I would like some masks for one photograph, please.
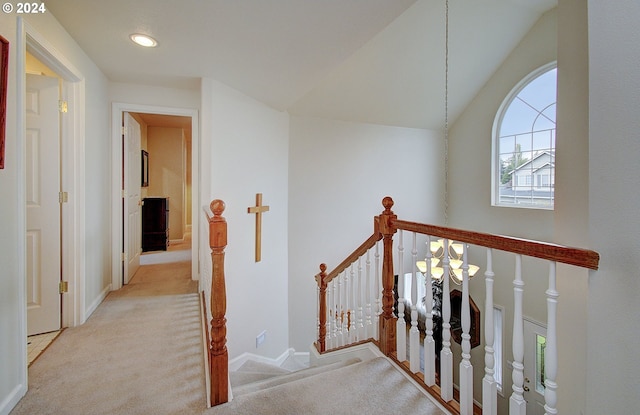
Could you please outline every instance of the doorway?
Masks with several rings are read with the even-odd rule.
[[[52,255],[59,265],[50,273],[56,304],[52,313],[55,327],[72,327],[83,323],[85,319],[84,294],[84,265],[83,248],[80,244],[84,230],[84,221],[76,219],[84,217],[84,160],[83,156],[84,138],[81,133],[84,121],[84,109],[83,94],[85,83],[81,73],[42,36],[22,18],[18,18],[18,33],[16,45],[16,69],[18,73],[27,74],[27,60],[33,58],[44,65],[35,71],[40,78],[52,77],[56,79],[54,95],[67,104],[68,111],[58,119],[58,101],[54,106],[58,121],[53,140],[57,140],[58,155],[50,161],[55,173],[54,195],[46,198],[54,200],[57,228],[46,241],[36,242],[37,232],[31,232],[28,227],[28,206],[33,204],[35,196],[40,197],[29,175],[40,169],[42,160],[34,160],[29,154],[41,158],[42,150],[35,151],[34,145],[39,146],[36,129],[28,131],[27,109],[34,106],[32,86],[27,87],[27,77],[18,77],[16,85],[17,93],[17,107],[26,109],[18,112],[16,122],[19,135],[16,144],[18,170],[26,173],[17,175],[18,199],[23,208],[19,210],[16,220],[21,228],[17,243],[20,247],[18,260],[19,274],[26,276],[20,280],[21,301],[35,303],[44,291],[38,287],[28,287],[36,282],[37,274],[28,269],[39,262],[34,260],[33,249],[51,240],[56,246]],[[27,344],[27,333],[49,329],[29,327],[27,307],[20,311],[21,333],[19,341]],[[23,384],[27,385],[27,354],[21,356],[25,370],[21,375]],[[65,283],[60,287],[61,277]],[[47,149],[44,158],[49,156]]]
[[[545,356],[547,331],[545,326],[541,324],[525,318],[524,323],[524,373],[525,379],[523,395],[527,403],[527,414],[534,415],[544,415],[545,411],[544,407],[545,403],[545,377],[544,364]]]
[[[111,289],[118,290],[133,276],[125,266],[128,255],[118,254],[137,250],[140,254],[140,265],[162,262],[191,260],[191,276],[193,280],[199,280],[198,257],[198,182],[199,148],[197,111],[193,110],[118,103],[113,105],[113,168],[115,185],[113,189],[114,233],[113,242],[114,262]],[[136,183],[140,186],[139,201],[142,208],[140,217],[144,216],[144,198],[163,198],[167,200],[169,220],[166,251],[140,252],[143,248],[132,239],[132,225],[127,223],[129,206],[139,202],[128,201],[123,192],[123,183]],[[131,140],[124,140],[120,131],[127,116],[132,117],[140,127],[140,146],[133,149],[123,147],[123,143],[128,145]],[[127,163],[126,154],[138,154],[138,164]],[[175,251],[172,247],[189,246],[188,250]]]
[[[26,80],[26,99],[25,103],[26,121],[25,147],[26,161],[26,196],[25,200],[27,212],[26,248],[27,258],[27,336],[58,331],[61,327],[61,295],[60,284],[62,277],[61,214],[62,208],[60,174],[61,165],[60,150],[60,114],[58,109],[60,82],[58,77],[36,72],[34,66],[41,63],[28,54]]]

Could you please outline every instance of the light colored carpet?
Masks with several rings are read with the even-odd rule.
[[[441,415],[446,414],[412,384],[390,363],[384,358],[376,358],[371,360],[342,367],[331,371],[327,371],[293,382],[237,397],[230,403],[209,409],[206,413],[213,415],[234,415],[241,414],[264,415],[297,415],[318,414],[349,415],[353,414],[386,415],[390,413],[432,415]]]
[[[147,265],[141,266],[129,283],[119,290],[111,293],[109,297],[138,296],[146,297],[178,294],[197,293],[198,289],[198,282],[191,279],[191,261],[180,262]]]
[[[163,414],[207,415],[282,414],[358,414],[419,413],[423,415],[440,415],[445,414],[384,358],[346,365],[342,363],[331,365],[331,370],[312,368],[297,374],[283,369],[273,370],[272,374],[297,380],[284,384],[276,378],[266,381],[261,378],[260,390],[255,386],[244,387],[246,393],[236,398],[230,403],[207,410],[206,401],[199,297],[190,278],[189,263],[174,266],[168,264],[152,269],[143,267],[128,286],[109,295],[84,325],[66,330],[29,369],[29,392],[10,414],[15,415]],[[243,370],[248,374],[266,371],[263,366],[248,363]]]
[[[162,272],[150,272],[144,266],[125,289],[110,294],[83,326],[65,330],[53,344],[29,367],[29,391],[13,411],[11,415],[34,414],[78,415],[95,414],[160,414],[201,413],[206,406],[203,352],[201,333],[199,296],[193,289],[188,265],[176,266],[172,264]],[[167,276],[173,272],[173,279]]]
[[[245,379],[241,379],[246,383],[241,384],[239,379],[234,376],[238,373],[231,373],[230,375],[234,398],[235,399],[242,395],[255,392],[305,378],[321,373],[360,362],[360,359],[347,359],[349,360],[340,361],[330,364],[312,367],[301,370],[264,379],[255,379],[248,383]]]

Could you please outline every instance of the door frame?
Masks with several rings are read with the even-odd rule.
[[[527,351],[531,352],[535,354],[536,350],[528,350],[527,345],[531,346],[531,338],[527,338],[527,325],[531,330],[531,334],[537,334],[538,329],[544,332],[545,339],[547,336],[547,325],[526,316],[523,319],[524,347],[524,356],[523,363],[527,362],[528,358],[533,357]],[[535,388],[535,377],[530,375],[530,383],[524,383],[523,386],[529,386],[531,394],[537,394],[533,396],[541,395]],[[527,371],[527,366],[525,363],[525,370],[523,373],[524,378],[527,378],[526,373],[528,370],[532,371],[534,375],[536,374],[536,367],[531,367],[530,365]],[[544,394],[543,392],[542,397],[544,403]],[[527,400],[527,406],[530,404]],[[535,364],[535,356],[533,360]]]
[[[155,106],[118,102],[113,102],[112,107],[112,236],[112,289],[116,290],[122,288],[122,258],[123,246],[122,239],[123,235],[122,194],[121,188],[123,167],[122,148],[122,136],[121,121],[124,112],[143,113],[191,117],[192,133],[192,147],[191,151],[192,159],[191,173],[192,179],[192,280],[199,280],[199,228],[198,224],[200,220],[199,209],[199,200],[200,158],[199,153],[200,143],[198,109]]]
[[[43,36],[21,17],[17,17],[16,62],[17,108],[23,109],[17,112],[17,125],[18,139],[16,144],[17,160],[17,175],[18,233],[18,269],[21,301],[26,305],[26,229],[26,178],[25,174],[26,154],[26,114],[24,110],[26,95],[26,55],[27,51],[44,63],[62,78],[61,98],[69,103],[69,111],[61,120],[61,179],[62,189],[70,194],[69,201],[63,205],[61,217],[62,222],[61,231],[62,267],[65,279],[69,284],[69,291],[62,296],[62,327],[72,327],[82,324],[86,320],[84,284],[85,264],[84,246],[82,242],[85,231],[85,188],[84,171],[85,81],[83,74]],[[19,311],[19,318],[22,329],[20,337],[26,342],[27,324],[26,306]],[[26,380],[27,368],[26,348],[23,349],[21,366],[25,369],[24,375]]]

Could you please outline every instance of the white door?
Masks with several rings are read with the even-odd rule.
[[[524,387],[524,397],[527,402],[527,415],[545,415],[544,407],[545,401],[544,394],[545,390],[544,383],[544,361],[546,342],[546,329],[545,327],[525,319],[524,322],[524,340],[525,344],[524,367],[524,374],[525,378]]]
[[[59,285],[61,278],[61,210],[59,198],[60,186],[60,136],[58,102],[59,98],[59,79],[38,75],[27,74],[25,110],[27,118],[26,137],[26,168],[27,250],[27,327],[28,335],[43,333],[58,330],[61,326],[61,296],[59,292]]]
[[[124,212],[123,247],[125,254],[125,263],[123,275],[123,283],[127,285],[140,266],[142,220],[141,215],[141,139],[140,126],[134,118],[128,113],[124,113],[124,136],[123,140],[124,148],[124,187],[125,191],[123,211]]]

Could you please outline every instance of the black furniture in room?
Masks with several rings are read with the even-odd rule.
[[[149,251],[166,250],[169,244],[169,198],[149,197],[143,199],[142,214],[142,251],[145,252]]]

